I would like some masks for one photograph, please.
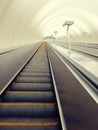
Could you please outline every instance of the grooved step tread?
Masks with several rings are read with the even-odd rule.
[[[55,106],[55,103],[16,103],[12,102],[14,103],[2,102],[1,101],[0,106]]]
[[[57,126],[58,124],[58,122],[24,122],[26,123],[22,122],[0,122],[0,126],[41,126],[39,127],[44,126]]]
[[[24,82],[25,83],[21,82],[14,82],[13,85],[25,85],[23,84],[28,85],[29,84],[30,85],[34,85],[32,84],[38,85],[36,84],[41,85],[43,86],[44,85],[52,85],[52,83],[39,83],[35,82],[37,83],[31,82],[26,82],[28,83]]]
[[[33,82],[37,83],[35,82],[39,83],[37,82],[41,83],[39,82],[43,83],[47,83],[51,82],[51,78],[49,77],[17,77],[15,81],[16,82],[20,82],[25,83],[23,82],[29,83],[27,82],[33,83],[31,82],[35,83]]]
[[[49,73],[51,72],[49,71],[40,70],[42,71],[38,70],[36,70],[28,71],[22,70],[22,73],[28,72],[29,73],[39,73],[37,74],[42,73],[50,74]]]
[[[23,76],[19,75],[18,78],[35,78],[33,77],[38,78],[50,78],[50,76]]]
[[[51,76],[48,76],[44,75],[46,76],[42,75],[44,76],[37,75],[31,76],[33,75],[20,75],[17,77],[22,78],[27,77],[28,79],[28,77],[32,78],[36,77],[34,78],[42,78],[40,77],[44,78],[47,77],[47,78]]]
[[[21,76],[27,77],[25,76],[30,77],[50,77],[50,73],[30,73],[26,72],[22,72],[18,75]]]
[[[30,69],[26,70],[28,69],[24,69],[23,68],[22,73],[30,73],[28,72],[34,73],[38,72],[39,73],[44,73],[45,75],[45,72],[50,73],[50,70],[45,70],[44,68],[39,70],[40,69],[35,68],[37,69]]]
[[[53,91],[53,87],[52,83],[13,83],[10,89],[10,91],[43,91],[41,92],[46,91]]]
[[[10,93],[15,94],[13,93],[17,94],[21,94],[19,93],[24,94],[46,94],[53,93],[53,91],[48,91],[50,92],[46,91],[45,92],[41,91],[32,91],[34,92],[30,91],[7,91],[7,93],[8,93],[12,94]]]

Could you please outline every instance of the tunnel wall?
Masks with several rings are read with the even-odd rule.
[[[19,48],[16,49],[5,53],[0,55],[0,91],[6,86],[11,79],[18,71],[27,60],[35,51],[40,45],[40,43],[36,43],[36,44],[31,45]]]

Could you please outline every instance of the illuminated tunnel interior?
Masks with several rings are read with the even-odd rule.
[[[0,130],[98,130],[98,0],[0,0]]]
[[[98,1],[96,0],[81,0],[83,1],[77,0],[47,0],[35,0],[37,1],[31,0],[5,0],[1,0],[0,3],[0,50],[5,49],[32,43],[32,42],[41,40],[45,37],[47,36],[54,35],[54,31],[58,31],[57,38],[61,41],[63,40],[65,35],[65,41],[66,39],[66,27],[62,27],[63,23],[67,20],[71,20],[75,23],[71,26],[70,30],[70,34],[73,42],[77,42],[84,41],[84,39],[83,35],[85,35],[85,39],[87,42],[94,43],[98,43],[98,13],[97,15],[98,9]]]

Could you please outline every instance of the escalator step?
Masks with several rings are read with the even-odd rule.
[[[42,73],[40,72],[45,73],[49,73],[51,71],[47,70],[43,69],[45,68],[41,69],[35,68],[37,69],[23,69],[22,72],[36,72],[40,73],[38,72]]]
[[[34,63],[30,63],[25,66],[25,68],[31,68],[35,67],[39,68],[44,67],[45,68],[49,68],[48,63],[48,62],[43,63],[44,62],[41,62],[39,67],[39,64],[35,63],[34,65]]]
[[[52,118],[48,119],[50,118],[46,119],[48,118],[39,118],[35,119],[29,118],[12,118],[14,119],[10,118],[0,118],[0,130],[1,130],[2,125],[4,128],[4,126],[7,127],[11,127],[9,128],[14,127],[12,128],[19,127],[29,127],[30,129],[30,127],[34,128],[38,128],[39,130],[39,126],[41,130],[44,126],[44,128],[49,128],[47,127],[54,128],[52,127],[57,128],[59,126],[59,122],[58,119]]]
[[[40,62],[40,66],[39,66],[38,62],[34,63],[35,62],[29,62],[26,66],[27,68],[31,67],[30,68],[37,66],[37,67],[44,67],[48,68],[49,66],[48,65],[48,61],[44,59],[43,59],[40,61],[44,60],[44,62]],[[38,59],[39,61],[41,60],[39,59]],[[44,58],[45,58],[45,57],[44,56]],[[34,60],[34,59],[33,58],[33,60]]]
[[[10,90],[14,90],[17,91],[15,90],[20,91],[24,91],[22,90],[27,91],[52,91],[53,89],[53,87],[51,83],[16,83],[12,84],[12,85]]]
[[[19,117],[21,118],[16,117],[18,118],[14,117],[13,118],[7,117],[6,118],[4,117],[1,118],[0,116],[0,122],[15,122],[19,123],[23,122],[26,123],[24,122],[28,123],[32,122],[30,123],[34,122],[39,123],[40,122],[45,123],[49,122],[47,123],[55,122],[59,122],[59,119],[57,118],[34,118],[30,117],[26,118],[23,118]]]
[[[58,124],[58,122],[37,122],[39,123],[33,122],[24,122],[26,123],[22,122],[0,122],[0,126],[57,126]]]
[[[21,82],[25,83],[26,81],[26,83],[30,82],[30,83],[34,82],[41,83],[46,83],[51,82],[51,78],[49,77],[20,77],[18,76],[15,81],[17,82]]]
[[[44,66],[46,65],[41,66],[40,64],[40,67],[36,65],[37,66],[27,66],[23,69],[30,69],[30,70],[38,68],[40,71],[42,69],[49,70],[49,66]]]
[[[0,130],[62,130],[58,127],[60,126],[28,126],[30,127],[26,126],[25,127],[23,126],[13,126],[15,127],[11,126],[2,126],[1,125]]]
[[[34,117],[38,118],[43,117],[48,117],[48,118],[52,117],[56,117],[57,115],[57,108],[55,104],[53,103],[0,103],[0,117],[22,117],[20,118],[25,117],[31,117],[36,118]]]
[[[44,103],[48,102],[46,103],[50,102],[54,102],[55,101],[55,97],[53,92],[40,92],[42,91],[38,92],[39,91],[35,92],[32,92],[28,91],[30,92],[25,91],[27,92],[21,91],[9,91],[4,95],[3,100],[3,102],[46,102]]]
[[[19,76],[25,76],[32,77],[30,76],[34,77],[37,76],[42,77],[40,76],[45,77],[50,77],[50,73],[30,73],[22,72],[24,73],[20,73]]]
[[[17,127],[19,126],[24,127],[53,127],[56,126],[54,127],[58,126],[59,122],[59,120],[55,118],[38,118],[34,119],[30,118],[0,118],[0,129],[2,125],[3,126],[12,127],[10,126]]]

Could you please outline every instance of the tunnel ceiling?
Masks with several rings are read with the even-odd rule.
[[[70,35],[73,35],[74,37],[78,37],[83,35],[83,32],[87,32],[88,35],[94,38],[95,41],[98,42],[98,0],[0,0],[0,49],[2,49],[25,44],[28,44],[36,40],[36,41],[40,40],[44,37],[53,34],[54,31],[58,31],[58,37],[61,37],[65,35],[66,27],[62,27],[62,24],[67,20],[72,20],[75,22],[74,23],[71,27],[70,31]]]

